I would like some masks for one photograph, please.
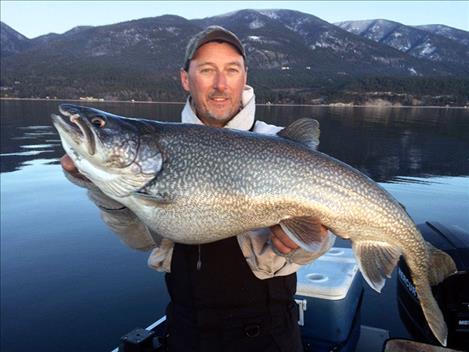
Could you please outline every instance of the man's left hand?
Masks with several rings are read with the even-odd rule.
[[[271,239],[272,243],[281,254],[287,254],[294,250],[300,247],[292,240],[289,237],[282,229],[279,225],[275,225],[270,228],[272,233],[272,237]],[[321,225],[321,236],[323,240],[327,237],[328,233],[328,229],[324,226]]]

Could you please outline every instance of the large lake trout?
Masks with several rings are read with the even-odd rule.
[[[64,117],[52,114],[53,122],[59,133],[65,150],[80,171],[108,196],[129,208],[156,234],[180,243],[195,244],[217,241],[255,228],[268,227],[278,224],[301,247],[314,252],[321,240],[320,225],[325,225],[338,236],[350,240],[360,269],[369,285],[379,292],[402,255],[410,269],[423,312],[430,327],[441,344],[446,345],[447,327],[430,287],[456,271],[454,263],[445,253],[428,246],[407,213],[391,195],[369,178],[348,165],[315,150],[319,142],[319,123],[311,119],[300,119],[274,136],[195,125],[124,118],[94,109],[64,103],[58,108]]]

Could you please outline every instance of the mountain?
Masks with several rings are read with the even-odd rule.
[[[32,46],[43,45],[50,41],[61,37],[61,35],[56,33],[47,33],[49,34],[42,35],[34,38],[30,40]]]
[[[66,37],[82,31],[93,27],[91,26],[77,26],[66,32],[62,34],[52,33],[47,34],[36,37],[31,40],[32,45],[35,46],[45,45],[47,43],[55,39]]]
[[[166,15],[153,18],[147,18],[110,25],[91,27],[83,27],[78,30],[72,30],[58,36],[49,36],[23,52],[2,59],[2,86],[12,86],[12,81],[20,82],[14,86],[22,96],[64,96],[72,98],[83,96],[98,96],[107,99],[143,100],[154,99],[169,99],[168,95],[179,91],[177,82],[178,68],[182,63],[185,48],[188,38],[201,29],[184,18],[177,16]],[[182,91],[177,98],[182,99]]]
[[[439,24],[434,24],[430,25],[425,25],[413,26],[416,28],[439,35],[458,42],[464,45],[469,46],[469,32],[458,29],[451,27]]]
[[[451,103],[457,100],[465,101],[466,81],[469,77],[469,66],[458,62],[439,61],[413,56],[389,46],[349,32],[312,15],[290,10],[242,10],[222,15],[194,20],[172,15],[147,18],[103,26],[81,26],[62,34],[53,33],[32,39],[14,37],[9,31],[0,44],[19,43],[5,54],[1,53],[1,96],[78,98],[90,96],[110,100],[183,100],[185,94],[180,87],[179,76],[186,44],[191,36],[211,24],[221,25],[235,32],[245,45],[248,56],[249,83],[255,86],[258,102],[334,102],[345,98],[363,102],[370,93],[379,98],[381,89],[388,98],[389,92],[396,92],[397,100],[415,101],[413,94],[437,95],[443,99],[440,103]],[[444,38],[436,34],[424,32],[436,37]]]
[[[0,56],[5,57],[19,53],[25,50],[30,47],[30,40],[4,23],[0,21]]]
[[[291,69],[304,69],[307,65],[315,75],[371,75],[375,74],[398,75],[411,75],[452,74],[448,69],[417,60],[394,49],[362,39],[312,15],[290,10],[241,10],[227,15],[217,16],[193,21],[202,27],[215,24],[221,25],[237,33],[245,44],[247,51],[251,57],[250,64],[257,68],[275,68],[287,66]]]
[[[443,31],[436,29],[432,31],[404,25],[400,23],[381,19],[376,20],[350,21],[335,23],[339,27],[352,33],[379,43],[387,45],[412,56],[422,59],[427,59],[436,62],[447,63],[464,67],[469,61],[469,47],[456,40],[448,40],[450,31],[447,36],[440,35],[436,32]]]

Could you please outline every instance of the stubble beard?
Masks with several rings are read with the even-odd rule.
[[[223,113],[215,113],[208,107],[202,107],[200,110],[199,107],[194,104],[194,109],[198,118],[204,122],[204,124],[209,125],[224,126],[238,114],[242,107],[241,108],[241,102],[237,109],[230,109]]]

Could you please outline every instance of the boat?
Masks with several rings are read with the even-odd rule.
[[[398,274],[397,297],[400,317],[413,339],[391,339],[388,330],[361,324],[361,310],[367,308],[362,306],[364,290],[364,282],[351,248],[333,247],[325,254],[312,263],[304,266],[297,273],[297,290],[295,298],[299,311],[299,322],[305,352],[317,352],[336,351],[347,352],[394,351],[426,351],[443,352],[468,350],[469,346],[469,233],[455,226],[446,226],[437,222],[427,222],[417,225],[426,241],[449,254],[455,262],[458,272],[432,288],[434,294],[441,308],[448,326],[448,348],[441,347],[433,336],[424,319],[406,263],[402,259],[397,266]],[[119,346],[111,352],[162,352],[166,350],[166,315],[147,327],[135,329],[121,337]]]

